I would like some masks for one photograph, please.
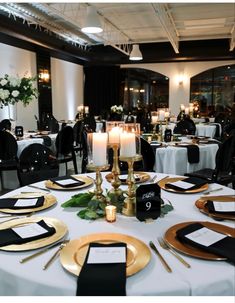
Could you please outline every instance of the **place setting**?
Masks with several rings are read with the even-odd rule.
[[[44,210],[53,206],[57,203],[57,201],[56,197],[49,193],[37,192],[23,192],[13,196],[5,198],[1,198],[0,201],[0,212],[14,215],[27,214],[32,212],[36,212]]]
[[[221,261],[226,261],[230,262],[235,263],[235,255],[234,251],[235,239],[235,232],[233,228],[220,224],[204,221],[193,221],[191,222],[185,222],[179,223],[169,228],[165,233],[163,237],[165,241],[169,246],[177,251],[190,256],[193,257],[206,260]]]
[[[161,189],[162,189],[170,192],[184,194],[190,194],[202,192],[208,189],[208,185],[207,181],[200,178],[194,177],[187,177],[189,178],[182,177],[178,177],[170,178],[168,177],[163,179],[157,182]]]
[[[200,212],[216,220],[235,220],[235,197],[231,195],[219,195],[221,196],[216,196],[202,197],[195,202],[195,205]]]
[[[67,226],[61,221],[59,219],[47,217],[36,217],[32,216],[32,217],[19,218],[12,220],[0,223],[0,250],[11,251],[23,251],[37,249],[45,246],[50,245],[60,240],[67,234],[68,230]]]
[[[86,187],[88,187],[94,184],[94,180],[87,176],[83,175],[76,176],[78,175],[70,175],[72,176],[64,177],[60,177],[52,178],[49,180],[45,181],[45,184],[46,188],[54,190],[61,190],[65,191],[82,189]]]

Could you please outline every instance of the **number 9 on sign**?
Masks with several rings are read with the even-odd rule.
[[[150,201],[146,202],[145,206],[146,204],[146,210],[149,211],[150,210],[152,205]]]

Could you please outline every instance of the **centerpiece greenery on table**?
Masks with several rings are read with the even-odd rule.
[[[34,82],[36,81],[36,77],[23,77],[21,78],[17,76],[15,77],[5,74],[5,76],[1,78],[0,79],[0,105],[1,109],[2,107],[10,104],[14,104],[20,101],[24,104],[24,106],[28,105],[33,99],[38,97],[38,91],[34,86]]]
[[[64,208],[73,207],[79,207],[84,208],[78,212],[76,215],[82,219],[90,220],[94,220],[105,217],[105,208],[107,204],[111,204],[117,206],[117,212],[121,213],[125,197],[124,194],[118,196],[110,192],[106,192],[106,202],[102,202],[94,198],[95,194],[91,192],[81,193],[72,196],[69,200],[60,205]],[[161,212],[161,217],[164,217],[168,212],[173,210],[173,206],[169,200],[167,200],[169,204],[165,204],[162,199]]]

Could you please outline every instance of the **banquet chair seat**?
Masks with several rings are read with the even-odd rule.
[[[55,144],[56,146],[57,154],[56,152],[56,157],[59,163],[65,163],[66,167],[66,174],[67,172],[67,163],[72,161],[73,162],[74,170],[75,174],[78,174],[77,164],[76,160],[76,156],[73,144],[74,142],[74,135],[73,128],[70,126],[66,126],[62,129],[61,129],[57,135]]]
[[[208,183],[216,183],[227,186],[228,184],[232,183],[233,188],[235,189],[235,174],[234,176],[235,170],[235,136],[234,134],[230,136],[221,144],[220,144],[219,148],[216,154],[216,165],[215,169],[206,168],[190,173],[185,174],[185,176],[196,177],[198,177],[204,179],[208,181]]]
[[[13,135],[12,135],[7,131],[0,131],[0,174],[1,184],[2,188],[4,188],[4,184],[2,172],[5,171],[13,170],[17,170],[17,153],[18,147],[17,142]]]
[[[41,144],[37,143],[33,143],[25,148],[22,152],[19,158],[17,172],[19,181],[21,186],[23,186],[58,176],[59,172],[59,165],[57,160],[55,156],[51,150],[47,147]]]

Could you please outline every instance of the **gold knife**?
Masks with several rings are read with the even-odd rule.
[[[62,249],[66,246],[69,241],[70,240],[66,240],[62,242],[59,247],[48,261],[43,267],[43,270],[46,270],[57,257]]]
[[[168,272],[171,273],[172,271],[172,270],[165,260],[160,253],[152,241],[151,242],[150,240],[149,245],[152,249],[158,256],[163,265]]]
[[[52,248],[54,247],[62,244],[66,242],[64,241],[68,241],[69,240],[64,240],[59,242],[58,242],[35,253],[29,256],[24,258],[19,261],[20,263],[24,263],[38,256],[39,256],[44,253],[48,251]]]

